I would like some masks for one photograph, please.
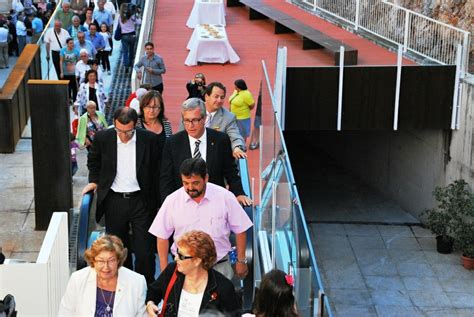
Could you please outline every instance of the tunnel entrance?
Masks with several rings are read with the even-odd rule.
[[[444,176],[444,145],[445,133],[440,130],[431,130],[427,131],[346,131],[342,132],[332,131],[285,131],[285,137],[288,151],[307,222],[397,224],[418,225],[421,212],[433,204],[432,192],[440,179]]]

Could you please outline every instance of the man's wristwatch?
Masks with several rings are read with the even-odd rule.
[[[237,261],[238,263],[247,264],[248,263],[248,259],[245,257],[242,259],[238,259],[237,257]]]

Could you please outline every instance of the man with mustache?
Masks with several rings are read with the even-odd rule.
[[[192,230],[201,230],[209,234],[215,242],[217,257],[217,261],[213,268],[221,273],[229,279],[233,277],[234,273],[230,263],[228,254],[231,249],[229,237],[231,231],[236,235],[236,242],[237,262],[235,268],[235,272],[238,277],[243,278],[247,275],[248,269],[245,255],[246,237],[246,232],[253,224],[233,194],[223,187],[208,182],[209,178],[205,161],[201,157],[185,159],[180,168],[182,187],[168,196],[165,200],[148,232],[157,237],[157,246],[161,270],[167,267],[168,262],[169,238],[172,234],[175,239]],[[177,248],[174,242],[170,251],[176,256]]]

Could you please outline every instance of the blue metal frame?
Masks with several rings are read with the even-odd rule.
[[[77,257],[77,269],[80,269],[88,265],[87,264],[84,259],[83,255],[88,246],[89,236],[89,219],[90,211],[94,195],[92,191],[85,194],[82,199],[79,214],[78,238]]]

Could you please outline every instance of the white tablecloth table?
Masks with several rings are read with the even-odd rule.
[[[199,25],[195,28],[186,48],[190,51],[185,61],[185,65],[190,66],[197,65],[198,62],[209,63],[225,63],[229,61],[231,63],[237,63],[240,59],[230,44],[224,27],[221,25]]]
[[[186,26],[190,28],[194,28],[200,24],[213,24],[226,25],[225,18],[225,9],[223,0],[195,0],[193,8],[187,21]]]

